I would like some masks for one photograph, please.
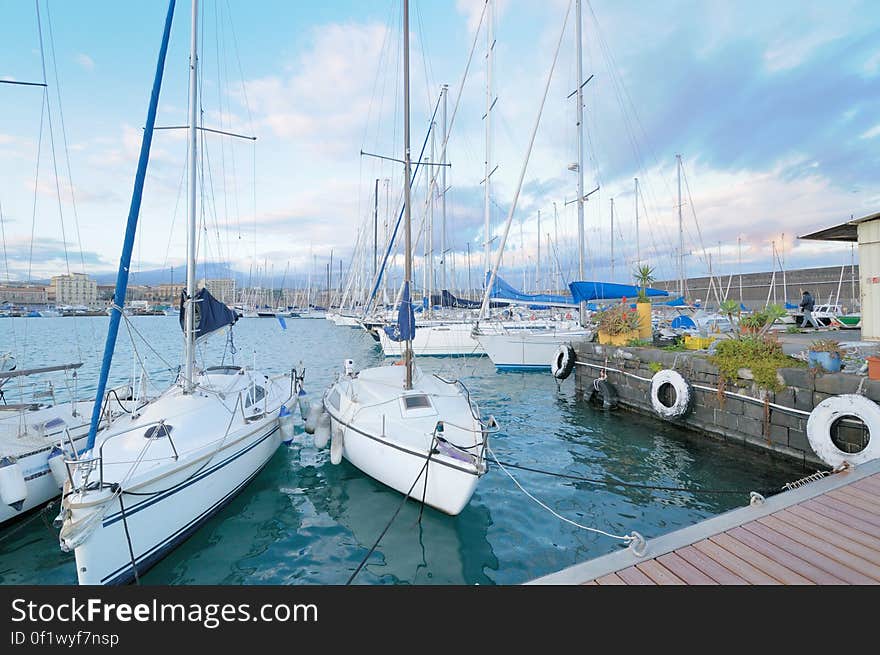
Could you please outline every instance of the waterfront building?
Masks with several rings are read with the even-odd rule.
[[[59,305],[93,306],[97,305],[98,293],[96,281],[83,273],[73,273],[64,275],[52,276],[51,281],[51,290],[54,297],[54,302]]]

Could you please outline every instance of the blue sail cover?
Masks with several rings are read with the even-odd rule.
[[[575,304],[597,300],[606,300],[622,298],[636,298],[641,287],[634,285],[589,281],[576,281],[569,284]],[[660,289],[646,288],[647,297],[654,297],[669,296],[668,292]]]
[[[202,288],[195,295],[192,305],[195,309],[193,326],[195,339],[200,339],[219,329],[229,325],[233,325],[238,320],[238,314],[219,301],[214,298],[206,288]],[[181,329],[185,330],[186,321],[185,312],[185,291],[181,295],[179,320]]]
[[[412,340],[415,334],[415,317],[410,295],[409,281],[406,281],[404,287],[399,310],[397,323],[383,328],[387,336],[393,341],[398,342]]]
[[[522,304],[526,304],[573,307],[577,304],[570,296],[566,296],[547,294],[524,294],[517,290],[497,275],[490,294],[490,298],[509,301],[515,303]],[[491,273],[487,273],[486,284],[488,284]]]
[[[686,306],[687,304],[683,295],[663,303],[668,306]]]

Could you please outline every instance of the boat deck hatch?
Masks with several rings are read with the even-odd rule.
[[[403,401],[404,405],[407,410],[420,409],[427,409],[431,408],[431,403],[428,397],[424,395],[408,395],[403,397]]]
[[[173,429],[173,426],[169,424],[159,424],[151,426],[145,431],[144,436],[146,438],[162,438],[170,435]]]

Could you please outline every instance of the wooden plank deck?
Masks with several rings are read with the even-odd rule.
[[[737,509],[654,539],[649,538],[645,554],[640,557],[627,548],[534,580],[527,584],[655,585],[775,585],[880,584],[880,459],[769,498],[762,504]]]

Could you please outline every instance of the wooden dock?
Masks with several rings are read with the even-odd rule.
[[[648,535],[647,551],[640,558],[627,548],[534,580],[527,584],[650,585],[677,585],[880,584],[880,459],[767,498],[764,503],[734,510],[680,530],[652,539]]]

